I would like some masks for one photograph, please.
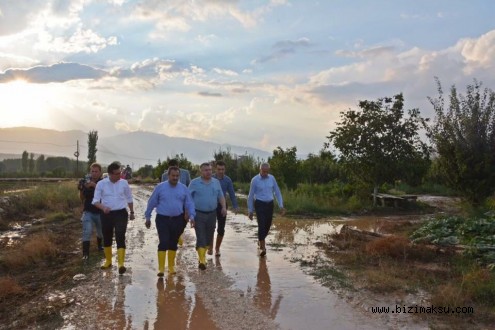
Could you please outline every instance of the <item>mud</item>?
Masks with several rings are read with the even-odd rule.
[[[303,259],[319,254],[319,243],[326,241],[328,235],[338,230],[343,223],[349,223],[367,230],[374,227],[379,232],[379,218],[336,218],[313,220],[275,219],[271,234],[267,240],[269,248],[265,259],[258,256],[256,246],[256,226],[245,215],[229,213],[221,257],[209,257],[206,272],[197,269],[197,257],[194,248],[195,238],[194,231],[188,227],[185,233],[185,245],[179,249],[177,256],[177,274],[160,279],[156,276],[157,270],[156,252],[158,240],[155,228],[145,229],[143,215],[150,191],[138,186],[132,186],[135,199],[136,220],[128,226],[126,264],[128,271],[122,276],[118,276],[116,267],[106,271],[96,270],[87,278],[79,281],[76,287],[65,293],[67,299],[74,301],[60,313],[64,320],[62,329],[266,329],[371,329],[428,328],[404,315],[373,315],[368,308],[372,306],[384,306],[395,302],[359,294],[347,295],[327,289],[305,272],[293,259]]]

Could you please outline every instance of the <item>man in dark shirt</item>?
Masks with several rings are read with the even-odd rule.
[[[90,174],[79,182],[79,186],[80,196],[83,202],[84,206],[82,220],[83,227],[82,234],[82,243],[83,259],[88,259],[89,255],[90,243],[93,226],[95,227],[98,247],[99,252],[103,250],[102,241],[102,229],[100,215],[101,211],[92,204],[92,202],[97,182],[101,180],[102,172],[101,164],[93,163],[90,167]]]

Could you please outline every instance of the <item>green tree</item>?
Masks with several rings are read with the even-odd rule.
[[[376,196],[379,186],[386,182],[392,183],[412,170],[411,164],[416,164],[417,159],[429,159],[429,150],[427,144],[421,141],[419,134],[420,129],[425,128],[428,120],[421,117],[419,109],[408,110],[408,117],[404,118],[404,99],[402,94],[398,94],[391,98],[381,98],[376,101],[359,101],[360,111],[351,110],[341,113],[342,122],[336,123],[338,127],[327,136],[329,141],[324,145],[328,148],[331,144],[340,151],[340,160],[353,178],[359,182],[373,187],[374,205],[376,205]]]
[[[475,80],[473,84],[467,86],[466,95],[458,94],[455,84],[451,88],[448,106],[446,103],[440,81],[436,79],[439,95],[436,99],[428,98],[435,109],[436,118],[429,131],[429,136],[435,148],[438,158],[439,169],[443,172],[448,186],[460,193],[469,201],[475,205],[479,204],[494,191],[495,183],[495,93],[489,89],[482,89],[482,83]]]
[[[328,150],[322,149],[318,154],[314,154],[310,153],[307,158],[302,162],[301,166],[302,174],[302,178],[307,182],[311,184],[315,183],[318,184],[324,184],[329,182],[340,178],[340,167],[337,162],[335,156]]]
[[[293,189],[297,188],[298,181],[301,181],[299,176],[300,174],[300,162],[297,158],[297,149],[294,145],[294,147],[285,149],[284,151],[281,147],[277,147],[273,152],[273,156],[268,158],[273,175],[276,176],[278,183],[284,183],[289,189]]]
[[[259,173],[259,167],[261,163],[261,159],[255,159],[253,155],[246,154],[238,157],[238,164],[236,174],[237,181],[246,183],[251,181],[252,177]]]
[[[141,176],[142,178],[146,178],[154,176],[153,175],[153,166],[151,165],[144,165],[144,166],[138,169],[135,173],[136,176]]]
[[[21,159],[22,171],[23,173],[27,173],[28,171],[29,158],[28,160],[29,155],[27,151],[23,151]]]
[[[28,166],[29,173],[33,173],[35,169],[34,153],[30,153],[29,157]]]
[[[88,133],[88,156],[87,154],[88,160],[88,166],[96,162],[97,145],[98,137],[98,131],[94,130],[93,130]],[[88,169],[89,171],[89,166]]]
[[[42,153],[41,155],[37,157],[35,167],[36,167],[36,171],[41,175],[46,171],[45,161],[45,157]]]

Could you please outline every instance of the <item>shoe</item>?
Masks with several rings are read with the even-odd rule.
[[[207,252],[208,255],[213,255],[213,250],[212,249],[208,249]]]
[[[216,257],[220,257],[221,255],[220,251],[218,249],[215,254]]]
[[[206,265],[203,263],[199,263],[199,269],[204,270],[206,270]]]
[[[266,256],[266,249],[262,249],[264,250],[261,250],[260,255],[260,257],[262,257]]]
[[[160,272],[156,275],[159,277],[163,277],[164,275],[164,273],[162,272]]]
[[[119,275],[121,275],[125,273],[126,271],[126,267],[124,266],[120,266],[118,270],[119,271]]]

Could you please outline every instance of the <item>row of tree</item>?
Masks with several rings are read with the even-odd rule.
[[[13,159],[5,159],[0,162],[0,176],[36,176],[71,177],[75,174],[77,169],[83,169],[87,167],[87,162],[78,162],[75,160],[68,157],[62,157],[54,156],[46,157],[42,154],[37,156],[33,153],[29,153],[28,151],[23,151],[21,158]],[[84,170],[79,172],[84,173]]]
[[[341,120],[329,134],[322,150],[317,154],[311,154],[304,160],[298,158],[296,146],[285,149],[277,147],[268,161],[279,182],[290,189],[296,189],[299,183],[322,184],[338,181],[351,183],[356,187],[377,193],[382,184],[400,181],[416,186],[428,181],[442,184],[453,189],[474,205],[479,204],[495,192],[495,93],[477,81],[468,86],[464,95],[458,92],[455,86],[451,87],[447,101],[440,82],[437,78],[438,97],[429,99],[435,111],[434,121],[421,116],[419,109],[404,110],[404,98],[402,94],[371,101],[359,101],[359,109],[341,112]],[[228,172],[234,181],[247,182],[257,173],[260,160],[247,155],[241,156],[231,155],[230,150],[224,151],[220,150],[213,155],[215,160],[223,159],[227,164]],[[148,168],[148,174],[158,178],[167,166],[167,162],[159,162],[157,166]],[[197,166],[192,165],[182,153],[178,158],[182,166],[197,174]]]
[[[323,148],[316,154],[311,154],[305,159],[298,158],[296,146],[285,149],[277,147],[268,161],[279,183],[289,189],[296,189],[300,183],[314,184],[349,183],[357,189],[377,193],[380,187],[387,183],[393,184],[399,180],[415,187],[427,181],[443,184],[455,190],[473,204],[480,204],[495,191],[495,93],[477,81],[467,87],[465,95],[458,93],[455,86],[451,87],[447,101],[440,82],[437,78],[438,97],[429,99],[435,111],[434,121],[421,117],[419,109],[404,110],[404,98],[402,94],[378,99],[374,101],[365,100],[358,103],[359,109],[341,112],[341,120],[329,134]],[[75,161],[65,157],[46,157],[41,155],[34,159],[34,155],[24,151],[21,160],[5,160],[0,163],[0,174],[16,169],[24,173],[42,173],[55,170],[74,173]],[[212,155],[214,160],[222,160],[226,162],[228,174],[235,182],[248,182],[257,173],[262,160],[249,155],[236,155],[227,150],[218,150]],[[138,176],[158,179],[167,168],[170,157],[154,166],[146,165],[134,173]],[[81,169],[96,161],[98,133],[92,130],[88,135],[88,162],[81,162]],[[176,155],[180,167],[189,170],[194,178],[199,172],[199,164],[192,164],[184,154]]]

